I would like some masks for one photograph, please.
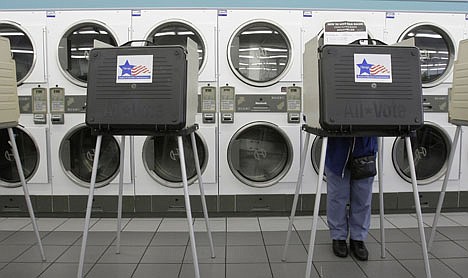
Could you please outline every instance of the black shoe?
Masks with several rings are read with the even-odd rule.
[[[348,253],[348,250],[347,245],[345,240],[333,240],[332,243],[333,251],[336,256],[341,257],[347,257]]]
[[[358,260],[363,261],[367,261],[368,259],[368,251],[363,241],[354,240],[350,239],[350,249],[352,253]]]

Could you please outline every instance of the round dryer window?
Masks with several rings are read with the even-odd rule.
[[[311,155],[310,157],[312,165],[314,169],[317,174],[319,173],[320,159],[322,147],[323,138],[318,136],[314,139],[311,149]],[[325,171],[324,174],[323,180],[326,181]]]
[[[228,48],[228,60],[231,69],[238,78],[249,85],[264,87],[269,86],[277,82],[285,73],[291,61],[291,44],[285,32],[275,25],[270,22],[258,22],[250,23],[240,28],[231,38]]]
[[[74,26],[63,35],[58,46],[58,59],[62,70],[70,81],[80,86],[85,87],[87,82],[89,52],[94,46],[94,39],[116,47],[117,43],[115,37],[110,31],[110,30],[98,23],[86,22]]]
[[[147,40],[152,42],[157,45],[178,45],[187,46],[187,37],[197,43],[198,48],[199,62],[199,71],[204,64],[205,56],[205,44],[199,32],[193,27],[187,24],[180,22],[168,22],[159,26],[152,31],[148,37]]]
[[[80,186],[88,187],[91,180],[92,169],[94,160],[96,140],[97,136],[91,134],[91,129],[84,124],[80,124],[71,129],[64,137],[61,142],[59,150],[60,162],[63,169],[68,177]],[[96,187],[101,187],[106,185],[115,178],[119,171],[120,151],[119,143],[113,136],[107,135],[103,135],[102,140],[96,179]]]
[[[10,44],[12,55],[12,57],[15,61],[16,67],[16,71],[17,83],[20,84],[29,76],[32,71],[35,60],[35,53],[33,45],[29,35],[22,29],[17,25],[10,23],[0,23],[0,36],[8,38],[10,40]]]
[[[12,130],[14,134],[26,182],[32,178],[38,169],[40,159],[40,155],[38,147],[34,139],[25,129],[19,127]],[[1,129],[0,132],[0,186],[7,187],[17,187],[22,185],[19,177],[18,170],[14,157],[9,136],[7,129]]]
[[[426,122],[422,127],[416,131],[416,137],[411,137],[411,142],[417,180],[420,185],[431,183],[438,179],[445,174],[451,147],[451,141],[447,132],[440,127],[432,123]],[[392,153],[393,164],[397,172],[402,178],[408,182],[411,182],[411,177],[405,142],[403,138],[398,138],[394,143]]]
[[[280,181],[287,173],[292,165],[293,151],[291,143],[286,133],[276,125],[266,122],[254,122],[243,127],[234,134],[229,143],[227,153],[228,164],[233,174],[242,182],[253,187],[265,187],[270,186]]]
[[[415,46],[419,48],[420,52],[421,70],[421,76],[423,87],[432,87],[441,83],[449,73],[454,61],[455,49],[453,40],[446,31],[439,27],[427,24],[421,24],[411,27],[402,34],[399,41],[414,38],[415,42]]]
[[[182,187],[182,177],[180,164],[178,142],[176,136],[154,136],[146,138],[143,148],[143,161],[146,169],[150,176],[161,184],[168,187],[177,188]],[[183,142],[186,167],[188,184],[191,184],[197,180],[197,175],[192,145],[190,135],[182,136]],[[205,141],[198,133],[195,133],[198,157],[202,174],[206,168],[208,159],[208,148]]]

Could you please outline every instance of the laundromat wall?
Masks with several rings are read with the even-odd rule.
[[[99,0],[43,1],[26,0],[0,2],[0,35],[16,37],[18,48],[13,51],[19,67],[18,88],[22,126],[16,131],[20,149],[28,155],[23,162],[36,213],[46,216],[81,216],[85,211],[89,178],[88,174],[94,155],[93,142],[83,122],[86,103],[87,64],[83,61],[90,48],[79,43],[91,34],[110,45],[120,45],[133,39],[148,39],[161,44],[175,44],[181,41],[168,36],[182,33],[197,42],[199,49],[199,104],[197,142],[209,210],[214,215],[287,215],[292,203],[304,138],[300,128],[304,121],[301,115],[303,105],[302,69],[304,44],[313,37],[320,35],[325,21],[365,21],[370,37],[391,44],[409,37],[421,38],[419,46],[422,54],[423,102],[426,123],[418,136],[415,149],[421,204],[424,211],[430,212],[435,210],[455,129],[447,120],[448,90],[451,86],[453,65],[459,41],[468,38],[468,3],[464,1],[398,1],[394,0],[320,1],[295,0],[291,1],[266,0],[254,1],[165,1],[135,0],[130,2]],[[184,201],[178,169],[178,151],[173,138],[135,137],[133,145],[127,137],[124,170],[124,213],[128,216],[142,216],[185,215]],[[383,182],[386,213],[414,212],[413,198],[403,154],[402,140],[385,137]],[[98,183],[92,211],[97,216],[114,216],[117,210],[118,173],[118,152],[122,144],[120,137],[107,137],[101,158],[106,166],[98,175]],[[7,145],[6,134],[0,133],[0,216],[27,215],[27,210]],[[468,137],[463,131],[461,144],[456,152],[444,205],[446,211],[468,210]],[[308,150],[298,213],[311,214],[313,207],[321,140],[313,136]],[[198,213],[202,211],[194,167],[188,170],[193,211]],[[374,184],[373,212],[378,212],[377,179]],[[320,210],[325,211],[327,197],[323,194]],[[266,54],[274,63],[261,63]],[[274,34],[271,38],[262,35],[250,38],[251,34]]]

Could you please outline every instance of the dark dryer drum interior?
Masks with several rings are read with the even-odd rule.
[[[88,187],[91,179],[92,169],[94,160],[96,140],[97,136],[91,134],[91,129],[82,124],[71,129],[64,137],[61,143],[59,152],[61,165],[68,177],[80,186]],[[120,150],[119,144],[113,136],[104,135],[102,140],[96,179],[96,187],[101,187],[106,185],[114,179],[119,172]]]
[[[450,137],[445,130],[434,124],[426,123],[424,126],[416,131],[416,136],[411,138],[412,149],[416,173],[418,184],[430,184],[444,175],[447,169],[447,163],[451,148],[451,141]],[[404,140],[400,138],[395,140],[392,151],[392,158],[395,169],[400,176],[406,181],[410,183],[411,179],[409,164]]]
[[[38,169],[40,158],[40,151],[34,139],[24,128],[13,128],[16,142],[23,169],[26,182],[32,178]],[[0,186],[5,187],[16,187],[21,186],[20,180],[9,137],[7,129],[0,129]]]
[[[147,171],[151,177],[163,185],[169,187],[178,188],[182,187],[182,178],[180,164],[179,150],[176,136],[152,136],[147,138],[143,146],[143,162]],[[188,184],[191,184],[197,180],[197,175],[194,158],[193,150],[189,134],[182,137],[183,142],[187,176]],[[201,172],[203,173],[206,167],[208,159],[208,147],[197,131],[195,134],[198,156]]]
[[[229,166],[233,174],[241,181],[249,186],[258,187],[265,187],[273,185],[286,175],[291,166],[293,153],[291,143],[287,135],[275,125],[267,122],[254,122],[243,127],[235,133],[230,142],[228,148],[228,160]]]
[[[108,29],[96,23],[90,22],[86,22],[74,26],[65,33],[61,39],[58,48],[58,55],[60,66],[70,80],[78,85],[85,87],[88,79],[88,68],[89,52],[94,46],[94,39],[110,45],[115,46],[117,45],[116,39]]]

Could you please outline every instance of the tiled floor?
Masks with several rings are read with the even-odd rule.
[[[293,278],[304,277],[312,217],[296,217],[287,263],[280,261],[288,222],[288,217],[253,217],[249,218],[210,218],[216,254],[216,259],[210,258],[210,250],[203,219],[195,219],[194,225],[201,276],[221,278],[282,277]],[[85,264],[86,277],[193,277],[192,258],[186,219],[139,219],[124,219],[121,243],[121,254],[115,254],[116,219],[92,219]],[[41,262],[29,218],[0,218],[0,278],[44,277],[53,278],[76,277],[83,224],[83,219],[41,218],[38,221],[48,262]],[[422,255],[415,215],[387,215],[385,225],[386,229],[387,255],[383,260],[380,256],[379,216],[373,216],[367,245],[370,251],[369,261],[361,262],[352,257],[338,258],[332,254],[326,223],[322,217],[319,222],[314,258],[313,277],[425,277]],[[468,213],[446,213],[440,220],[439,232],[430,255],[432,277],[468,277]],[[428,236],[433,215],[427,214],[423,216]]]

